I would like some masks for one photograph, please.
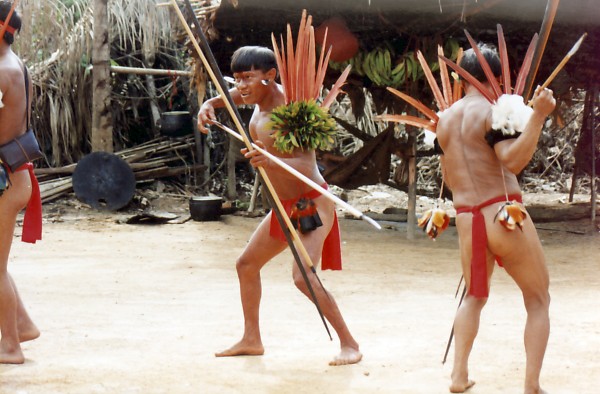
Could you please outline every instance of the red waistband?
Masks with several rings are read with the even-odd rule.
[[[32,243],[36,243],[36,241],[42,239],[42,208],[40,188],[34,172],[34,167],[32,163],[26,163],[14,171],[17,172],[24,170],[28,170],[30,176],[32,188],[32,193],[26,208],[23,223],[22,237],[21,238],[22,242]]]
[[[522,204],[522,196],[516,193],[515,194],[511,194],[507,196],[503,195],[489,199],[480,204],[476,206],[455,207],[457,214],[478,212],[483,208],[499,202],[508,201],[516,201]]]
[[[321,258],[321,269],[342,270],[341,251],[341,239],[339,226],[336,212],[334,211],[334,215],[332,228],[324,241]],[[308,192],[293,199],[280,200],[285,210],[285,214],[290,215],[293,205],[297,203],[300,198],[304,198],[315,199],[322,195],[318,190],[313,189]],[[285,234],[276,216],[272,211],[270,225],[270,236],[285,242],[287,241]],[[327,190],[327,183],[320,185]]]
[[[470,268],[471,272],[471,276],[469,290],[469,294],[475,297],[489,297],[489,292],[486,257],[487,243],[487,235],[485,225],[485,218],[481,213],[481,209],[496,203],[506,201],[517,201],[522,203],[522,198],[520,194],[512,194],[507,196],[503,195],[488,200],[476,206],[466,207],[456,207],[456,215],[464,213],[473,213],[472,232],[472,255]]]

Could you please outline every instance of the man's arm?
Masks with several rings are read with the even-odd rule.
[[[216,108],[221,108],[225,107],[225,103],[224,99],[220,96],[218,96],[205,101],[202,105],[198,113],[197,120],[197,125],[199,130],[203,133],[208,133],[208,129],[204,125],[209,124],[216,120],[215,111]],[[243,100],[241,95],[237,88],[233,88],[228,91],[233,101],[236,106],[243,104]]]
[[[535,91],[533,106],[534,111],[525,128],[518,138],[501,141],[495,144],[494,149],[497,156],[504,166],[514,174],[518,174],[524,169],[531,159],[537,147],[538,140],[543,126],[547,116],[554,110],[556,103],[551,91],[547,89],[539,92],[539,88]]]

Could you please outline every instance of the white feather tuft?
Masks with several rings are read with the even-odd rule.
[[[514,135],[519,132],[523,131],[534,110],[525,104],[522,96],[503,94],[492,107],[492,129],[497,130],[501,130],[504,135]]]
[[[433,148],[434,146],[434,142],[437,137],[435,133],[427,129],[423,129],[424,134],[424,138],[423,142],[426,148]]]

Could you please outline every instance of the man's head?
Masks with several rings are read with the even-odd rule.
[[[8,22],[7,28],[3,38],[8,45],[12,45],[14,41],[14,37],[15,33],[21,29],[21,19],[16,10],[13,13],[10,19],[10,21],[6,21],[9,14],[12,6],[12,2],[5,0],[0,0],[0,24],[4,25]]]
[[[231,65],[231,70],[233,73],[237,73],[254,70],[259,70],[266,73],[272,69],[277,69],[277,64],[273,51],[266,47],[256,46],[244,46],[236,50],[232,56]]]
[[[488,80],[481,66],[474,50],[471,48],[465,51],[459,65],[479,81],[484,82]],[[496,49],[492,46],[485,44],[478,44],[478,47],[489,65],[495,77],[500,77],[502,72],[500,60]]]

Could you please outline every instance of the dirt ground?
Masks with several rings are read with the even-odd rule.
[[[220,221],[135,225],[122,223],[126,215],[50,204],[44,206],[44,240],[36,245],[22,244],[18,229],[9,266],[31,315],[43,333],[39,339],[22,345],[27,360],[23,366],[0,365],[0,393],[22,394],[83,393],[447,393],[451,363],[441,364],[457,304],[454,294],[460,277],[456,230],[452,226],[434,243],[418,231],[414,240],[407,240],[406,224],[388,222],[380,232],[361,221],[340,217],[343,242],[344,271],[319,271],[320,278],[336,299],[365,357],[360,364],[334,368],[327,365],[338,350],[337,337],[330,341],[313,305],[294,288],[291,278],[291,255],[287,251],[266,266],[263,272],[262,332],[266,353],[263,357],[214,358],[214,353],[232,345],[242,334],[242,317],[234,262],[260,218],[224,215]],[[551,393],[596,393],[600,384],[600,234],[585,221],[542,224],[538,230],[544,245],[551,277],[551,334],[542,375],[542,386]],[[480,332],[473,351],[470,374],[477,383],[470,394],[521,393],[525,360],[522,337],[525,315],[518,289],[503,270],[497,269],[494,276],[491,297],[483,313]],[[186,214],[185,204],[180,204],[175,213]]]

